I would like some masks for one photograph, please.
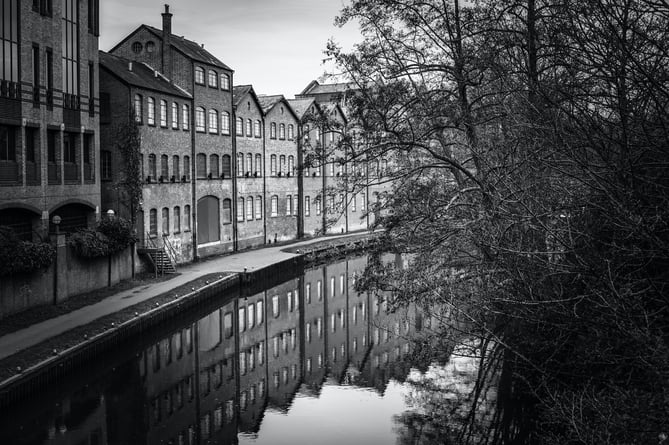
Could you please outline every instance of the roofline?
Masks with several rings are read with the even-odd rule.
[[[143,86],[130,83],[105,66],[100,62],[99,67],[117,79],[123,84],[133,88],[137,88],[158,93],[179,97],[191,100],[192,102],[193,97],[187,93],[178,94],[174,93],[168,92],[154,88]],[[141,62],[130,61],[137,64]]]
[[[246,95],[252,93],[252,95],[253,99],[261,113],[262,114],[264,115],[263,108],[258,99],[254,89],[252,85],[248,84],[250,85],[238,85],[235,87],[247,87],[250,89],[242,97],[241,95],[242,99]],[[241,103],[241,97],[238,103],[233,103],[234,108],[236,109],[239,103]],[[234,97],[234,90],[235,86],[233,86],[233,102],[235,102]]]
[[[280,99],[273,104],[267,111],[268,112],[263,112],[263,115],[266,116],[270,113],[269,112],[273,110],[279,103],[284,102],[287,106],[289,110],[294,117],[296,121],[300,122],[300,118],[297,115],[295,111],[290,104],[286,98],[282,95],[281,94],[281,99]]]
[[[318,81],[316,80],[312,80],[302,91],[299,95],[306,95],[309,90],[313,88],[314,85],[320,85]]]

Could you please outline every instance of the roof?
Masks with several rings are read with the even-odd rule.
[[[253,92],[253,87],[250,85],[239,85],[237,86],[233,86],[233,102],[235,106],[239,105],[239,104],[247,93]]]
[[[280,95],[258,95],[257,97],[263,111],[264,115],[267,115],[277,104],[284,103],[289,112],[293,115],[295,119],[299,121],[300,119],[296,113],[293,109],[289,102],[284,96],[279,94]]]
[[[314,98],[300,98],[298,99],[292,99],[287,101],[298,117],[301,120],[309,110],[312,104],[316,102]]]
[[[198,44],[197,42],[186,39],[184,37],[173,34],[171,34],[171,46],[183,54],[187,57],[197,61],[222,68],[230,71],[234,71],[213,55],[204,49],[203,45]],[[142,24],[134,31],[127,36],[120,42],[110,50],[110,53],[114,51],[126,41],[143,28],[154,34],[157,38],[162,40],[163,36],[163,31],[152,26]]]
[[[125,83],[132,86],[156,91],[171,95],[189,98],[193,98],[190,94],[170,82],[170,81],[147,64],[130,60],[101,51],[99,51],[99,62],[100,66]],[[129,63],[132,63],[132,70],[129,69]]]
[[[315,80],[310,82],[307,86],[299,95],[325,94],[338,93],[344,93],[347,91],[355,88],[355,84],[350,82],[342,83],[325,84],[321,84]]]

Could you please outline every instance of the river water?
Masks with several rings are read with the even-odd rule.
[[[449,350],[450,354],[439,362],[416,352],[430,342],[435,326],[444,316],[443,311],[424,311],[412,306],[388,313],[384,296],[355,292],[354,287],[368,260],[364,255],[295,271],[295,275],[264,289],[252,289],[225,296],[207,313],[181,317],[164,327],[143,335],[129,348],[115,352],[5,413],[0,417],[0,444],[14,445],[193,444],[436,444],[462,437],[462,425],[471,423],[471,413],[477,412],[476,426],[467,425],[467,442],[481,438],[494,415],[495,385],[482,396],[479,390],[476,402],[468,399],[479,382],[480,354],[487,349],[477,340],[465,338]],[[385,261],[399,262],[390,255]]]

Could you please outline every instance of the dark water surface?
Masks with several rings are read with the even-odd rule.
[[[415,340],[427,335],[432,318],[412,307],[388,314],[382,297],[354,291],[353,287],[368,261],[362,256],[294,272],[295,276],[265,289],[248,289],[236,294],[222,296],[220,302],[205,313],[183,318],[139,338],[132,348],[111,352],[106,358],[3,414],[0,420],[0,445],[46,444],[81,445],[124,444],[346,444],[443,443],[441,433],[426,434],[424,418],[436,406],[450,408],[457,419],[456,409],[467,410],[457,395],[470,393],[479,362],[465,354],[440,366],[423,363],[418,370],[409,360]],[[422,419],[419,432],[415,419]]]

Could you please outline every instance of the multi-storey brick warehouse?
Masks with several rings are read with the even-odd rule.
[[[23,238],[43,237],[47,234],[52,217],[58,215],[62,218],[61,229],[68,231],[87,226],[98,218],[100,211],[100,191],[98,174],[98,101],[96,96],[98,77],[98,38],[99,32],[98,1],[81,2],[73,0],[28,2],[15,0],[0,0],[3,19],[0,23],[0,186],[0,225],[10,226]]]

